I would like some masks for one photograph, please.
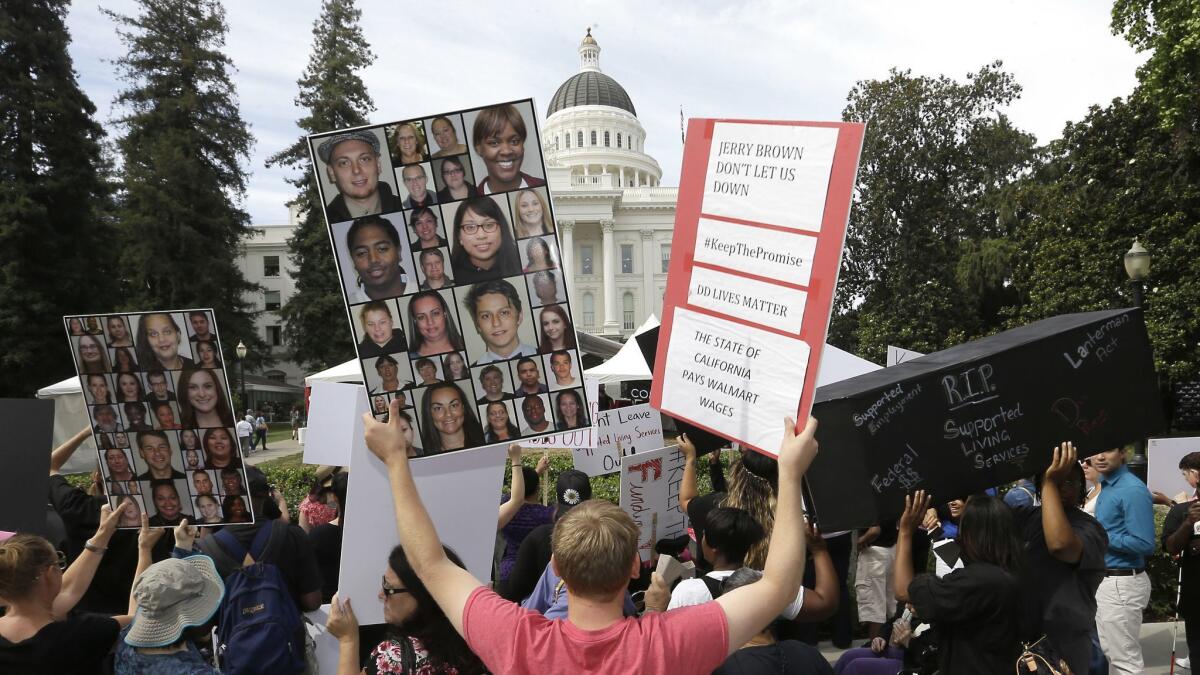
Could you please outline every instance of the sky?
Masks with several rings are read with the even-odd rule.
[[[997,59],[1025,90],[1006,111],[1015,125],[1045,143],[1061,136],[1063,125],[1133,90],[1137,67],[1146,59],[1109,30],[1111,4],[1097,0],[991,0],[987,2],[863,0],[748,0],[730,4],[707,0],[651,3],[620,0],[512,4],[476,2],[402,3],[391,0],[360,0],[363,33],[378,59],[362,75],[378,109],[369,118],[380,123],[532,96],[541,116],[559,84],[578,71],[578,45],[589,25],[601,48],[600,68],[626,88],[647,131],[646,151],[663,167],[663,185],[677,185],[681,161],[680,106],[686,117],[733,117],[753,119],[837,120],[856,81],[887,78],[889,69],[911,70],[914,74],[960,78]],[[243,206],[257,225],[287,222],[286,202],[295,195],[284,170],[265,168],[265,159],[299,137],[296,81],[307,65],[320,0],[242,0],[225,3],[229,28],[226,50],[238,70],[233,74],[243,114],[257,140],[246,168],[251,175]],[[72,56],[81,85],[96,105],[102,124],[119,115],[112,102],[120,87],[113,64],[124,52],[113,23],[99,8],[134,14],[138,7],[130,0],[77,0],[68,15]]]

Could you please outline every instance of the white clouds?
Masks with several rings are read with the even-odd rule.
[[[1108,31],[1108,3],[1083,0],[1053,3],[1018,0],[966,3],[947,0],[828,2],[784,0],[668,3],[598,2],[525,4],[454,2],[420,5],[383,0],[360,1],[364,33],[379,59],[363,76],[378,108],[372,119],[382,121],[468,107],[492,101],[534,96],[542,112],[559,84],[578,70],[577,45],[589,24],[602,48],[601,67],[627,89],[648,132],[647,150],[663,167],[665,184],[677,184],[681,151],[678,132],[680,104],[688,116],[837,119],[855,81],[884,77],[891,66],[925,75],[945,74],[957,78],[999,58],[1024,88],[1023,98],[1007,110],[1016,125],[1046,142],[1058,136],[1065,122],[1081,119],[1088,107],[1132,91],[1135,67],[1144,59]],[[321,9],[318,0],[226,2],[230,27],[227,49],[238,70],[235,76],[243,112],[258,140],[249,170],[253,173],[246,205],[256,223],[283,222],[292,189],[283,182],[284,172],[264,169],[263,160],[298,137],[295,82],[308,62],[312,24]],[[87,2],[76,2],[67,21],[74,37],[71,49],[83,85],[106,120],[116,85],[110,60],[119,57],[122,49],[109,21]],[[129,0],[105,2],[105,7],[133,12]]]

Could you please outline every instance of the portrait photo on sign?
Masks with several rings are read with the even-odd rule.
[[[441,158],[449,156],[466,154],[468,150],[462,139],[466,138],[463,128],[461,115],[457,113],[453,113],[425,119],[425,128],[429,130],[428,146],[432,157]]]
[[[521,274],[521,258],[512,235],[506,201],[500,196],[470,198],[443,209],[443,213],[450,219],[451,247],[451,267],[456,283],[460,285]]]
[[[470,322],[470,327],[464,330],[468,357],[472,366],[507,360],[537,354],[536,339],[529,311],[529,301],[522,284],[523,278],[518,276],[507,279],[497,279],[455,288],[455,294],[465,320]]]
[[[407,344],[398,309],[395,300],[376,300],[351,307],[352,325],[360,356],[367,357],[379,356],[390,353],[407,351]]]
[[[355,220],[333,224],[332,229],[343,286],[351,304],[397,297],[417,291],[408,239],[402,236],[404,225],[402,213],[366,216]]]
[[[423,455],[428,456],[450,451],[484,445],[483,431],[475,411],[476,405],[458,383],[442,382],[431,386],[415,389],[414,396],[418,405]]]
[[[327,222],[332,223],[348,221],[361,216],[401,211],[399,195],[383,129],[377,127],[349,130],[311,140],[314,167],[325,203]]]
[[[522,239],[535,236],[552,235],[555,231],[546,187],[522,189],[509,193],[510,208],[513,218],[515,235],[517,239]]]
[[[401,299],[398,304],[403,312],[405,319],[404,327],[408,337],[408,349],[410,358],[439,355],[465,349],[465,344],[458,320],[459,312],[456,305],[453,292],[449,290],[431,291],[420,291],[414,295]]]
[[[406,165],[396,170],[399,181],[401,202],[403,209],[410,209],[433,206],[438,203],[431,165],[427,162]]]
[[[551,391],[583,386],[582,376],[577,352],[561,349],[542,356],[548,373],[548,380]]]
[[[392,162],[395,167],[422,162],[428,160],[428,150],[424,125],[421,120],[411,120],[384,127]]]
[[[129,316],[135,332],[135,341],[137,357],[143,371],[158,370],[169,370],[176,371],[195,366],[195,362],[190,343],[185,337],[184,328],[188,325],[183,312],[151,312]]]
[[[233,430],[235,421],[218,336],[217,321],[211,308],[68,317],[63,319],[92,426],[104,492],[113,504],[123,500],[130,504],[118,527],[137,529],[141,512],[149,514],[154,527],[171,527],[192,514],[199,492],[210,488],[219,497],[222,470],[233,475],[223,477],[234,485],[246,485],[241,453]],[[224,519],[219,522],[253,522],[253,510],[245,504],[237,521]],[[108,372],[86,372],[107,360]],[[91,348],[91,341],[99,342],[99,359]]]
[[[478,406],[479,415],[484,427],[485,442],[489,445],[506,441],[514,440],[520,437],[520,430],[516,423],[517,419],[514,402],[509,400],[487,402]]]
[[[518,394],[515,402],[520,412],[521,419],[520,428],[523,435],[533,435],[556,430],[554,422],[551,417],[551,409],[549,394],[530,394],[522,395]]]
[[[574,363],[554,391],[571,389],[581,375],[572,307],[562,269],[566,253],[558,240],[535,109],[530,98],[310,135],[316,181],[324,212],[371,413],[379,420],[389,416],[385,405],[403,392],[409,403],[413,435],[425,455],[484,446],[486,404],[501,396],[513,426],[521,433],[523,412],[513,397],[520,393],[550,394],[551,352],[568,350]],[[552,433],[557,423],[551,397],[539,401],[543,416],[528,426],[532,433]],[[176,387],[181,426],[190,425],[184,393]],[[192,357],[211,365],[199,342],[191,339]],[[480,368],[494,363],[497,368],[482,382]],[[508,435],[503,423],[493,431],[497,438]],[[522,370],[529,384],[523,386],[517,370]],[[86,335],[87,326],[80,322],[78,336]]]
[[[463,117],[466,128],[470,130],[470,144],[474,174],[479,177],[477,188],[484,195],[531,187],[545,186],[545,175],[541,160],[540,145],[537,137],[535,116],[531,100],[491,106],[466,112]]]
[[[433,159],[432,163],[434,183],[437,189],[438,202],[444,204],[469,198],[478,194],[470,161],[466,154]]]

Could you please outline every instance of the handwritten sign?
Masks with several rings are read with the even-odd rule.
[[[622,454],[634,455],[649,448],[660,448],[663,444],[661,415],[647,404],[611,409],[598,414],[596,428],[597,436],[595,448],[577,448],[573,450],[575,467],[592,477],[620,471]]]
[[[573,430],[547,435],[522,441],[523,446],[535,448],[595,448],[597,440],[595,421],[591,426]],[[598,405],[599,398],[598,393],[599,384],[597,379],[584,375],[584,386],[590,411],[589,420],[597,420],[600,413]]]
[[[811,405],[838,271],[864,125],[856,124],[697,119],[690,122],[672,248],[684,254],[672,257],[650,402],[664,413],[773,456],[783,436],[779,420],[792,415],[802,424]]]
[[[638,525],[641,533],[639,537],[639,554],[642,561],[648,561],[658,540],[666,538],[676,538],[687,533],[687,518],[679,504],[679,490],[682,480],[685,462],[683,455],[675,445],[624,456],[620,473],[620,505]]]
[[[809,472],[809,484],[820,526],[827,531],[865,527],[900,514],[905,494],[915,489],[926,489],[943,501],[1042,472],[1049,463],[1053,446],[1070,439],[1086,456],[1150,435],[1164,426],[1148,339],[1140,310],[1129,309],[1058,316],[820,388],[812,414],[820,419],[818,442],[836,451],[819,453]]]

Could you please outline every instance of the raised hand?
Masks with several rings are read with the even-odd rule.
[[[1052,462],[1045,472],[1045,482],[1059,485],[1071,475],[1077,456],[1076,450],[1072,443],[1067,441],[1054,448]]]
[[[401,419],[399,415],[401,408],[400,399],[392,400],[389,410],[389,421],[385,423],[379,422],[369,413],[364,413],[364,435],[369,451],[386,464],[392,464],[398,462],[407,462],[408,458],[409,441],[401,426]]]
[[[922,522],[931,505],[932,498],[923,490],[918,490],[913,494],[905,496],[905,508],[897,524],[897,529],[901,532],[913,533],[918,524]]]
[[[189,522],[185,517],[174,530],[175,547],[189,551],[193,549],[195,539],[200,536],[199,528],[194,526],[190,526]]]
[[[329,615],[326,626],[327,631],[341,641],[352,638],[357,639],[358,627],[358,622],[353,610],[349,599],[341,600],[335,594],[331,601]]]
[[[794,480],[798,480],[807,470],[817,453],[818,449],[818,444],[814,437],[817,427],[817,420],[810,415],[804,429],[800,434],[796,434],[794,420],[789,417],[785,418],[784,437],[780,447],[778,460],[781,476],[787,475]]]
[[[138,538],[138,545],[139,549],[147,551],[152,550],[157,543],[165,534],[165,528],[157,528],[151,529],[148,522],[149,518],[144,511],[141,515],[141,521]]]
[[[680,435],[677,440],[677,444],[684,456],[685,460],[689,462],[695,460],[697,451],[695,446],[685,433]]]

